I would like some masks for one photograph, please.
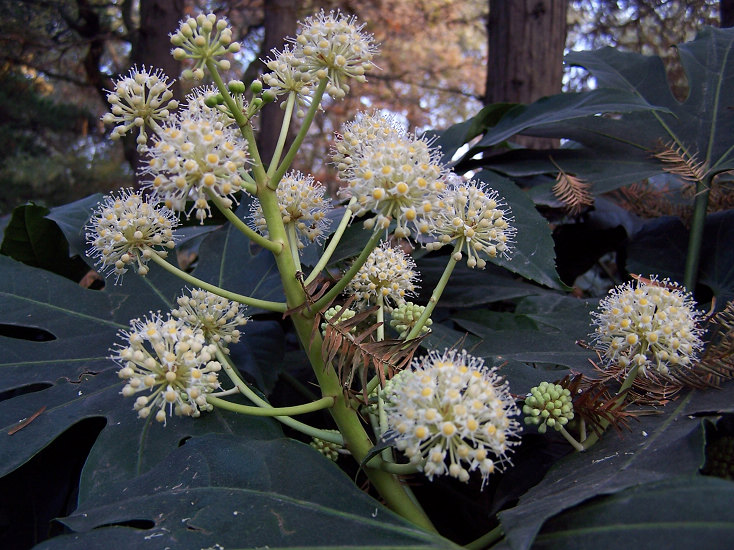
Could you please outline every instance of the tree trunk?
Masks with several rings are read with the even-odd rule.
[[[155,70],[160,68],[170,80],[177,80],[171,87],[175,99],[182,100],[182,92],[178,80],[181,70],[180,62],[174,60],[170,52],[171,48],[169,33],[175,32],[184,12],[184,0],[140,0],[139,7],[140,24],[138,30],[129,29],[131,43],[130,64]],[[128,134],[123,140],[124,155],[136,174],[137,181],[141,160],[140,155],[137,150],[136,136]]]
[[[723,28],[734,27],[734,0],[720,0],[720,27]]]
[[[169,34],[175,32],[184,12],[184,0],[140,0],[140,26],[134,40],[130,58],[132,64],[142,65],[162,70],[171,79],[178,79],[181,68],[180,63],[172,58]],[[177,83],[172,88],[175,98],[181,100],[181,91]]]
[[[297,14],[298,0],[269,0],[265,2],[264,17],[264,36],[260,51],[261,58],[271,57],[270,53],[272,49],[282,50],[286,36],[295,36],[297,28]],[[280,131],[284,115],[279,103],[265,105],[259,116],[259,124],[258,145],[261,157],[265,163],[269,162],[272,157]],[[247,73],[251,75],[259,73],[265,69],[260,61],[253,69],[249,67]]]
[[[544,96],[558,93],[562,90],[563,56],[566,34],[566,18],[567,0],[489,0],[488,36],[489,42],[488,66],[485,96],[485,104],[501,102],[530,103]],[[512,140],[527,147],[542,148],[555,146],[558,142],[545,138],[517,137]]]

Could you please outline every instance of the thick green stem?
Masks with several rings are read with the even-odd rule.
[[[259,407],[264,408],[273,408],[270,404],[255,393],[240,377],[231,362],[230,358],[226,355],[218,348],[216,352],[217,357],[223,369],[237,389],[244,396]],[[343,446],[344,442],[340,434],[332,431],[319,429],[294,419],[289,416],[275,416],[274,418],[283,424],[306,435],[317,438]]]
[[[414,326],[404,340],[409,340],[419,335],[423,327],[430,317],[438,302],[457,263],[455,258],[455,254],[460,251],[463,244],[463,239],[457,242],[446,266],[442,275],[433,291],[428,303]]]
[[[217,407],[239,413],[254,416],[272,417],[279,416],[293,416],[312,412],[332,407],[335,401],[333,397],[327,396],[313,402],[303,404],[294,406],[278,407],[266,407],[250,406],[233,403],[212,395],[206,395],[206,401]]]
[[[269,178],[272,178],[277,168],[287,137],[289,129],[296,98],[296,92],[290,92],[286,104],[284,116],[278,140],[267,173]]]
[[[418,473],[421,471],[418,465],[410,463],[399,464],[385,460],[379,455],[372,458],[366,465],[369,468],[374,469],[378,469],[382,471],[397,475],[409,475]]]
[[[212,190],[206,189],[207,196],[215,205],[218,209],[227,219],[235,227],[254,243],[276,254],[280,254],[283,249],[283,243],[277,243],[270,240],[261,235],[245,224],[244,221],[240,220],[234,212],[222,202],[220,197],[215,194]]]
[[[356,202],[356,197],[352,197],[340,222],[340,223],[335,232],[332,236],[327,247],[311,273],[306,279],[304,284],[307,285],[313,281],[326,266],[331,258],[352,218],[353,213],[350,207]]]
[[[377,304],[378,308],[376,312],[376,321],[378,324],[377,333],[376,335],[377,341],[382,341],[385,339],[384,316],[384,297],[380,292],[377,297]]]
[[[329,410],[344,440],[346,446],[357,462],[361,463],[373,447],[373,443],[363,427],[361,419],[356,411],[350,407],[337,374],[332,366],[324,363],[322,352],[322,340],[320,332],[314,325],[314,319],[306,317],[306,311],[296,311],[290,315],[298,337],[306,352],[323,396],[335,396],[334,405]],[[391,509],[422,528],[435,531],[433,525],[419,506],[415,503],[397,478],[390,474],[379,470],[366,469],[369,480]],[[305,290],[296,276],[296,267],[290,254],[281,254],[275,257],[289,308],[294,309],[304,304],[306,300]],[[259,180],[258,185],[261,191],[260,201],[271,239],[275,241],[287,241],[285,229],[280,212],[275,191],[267,187],[262,187]],[[372,245],[376,245],[379,235]]]
[[[339,295],[346,287],[369,257],[369,256],[379,242],[383,232],[382,230],[376,229],[365,247],[342,278],[323,296],[309,308],[313,315],[325,307]]]
[[[300,253],[298,246],[298,239],[297,230],[294,222],[290,222],[286,225],[286,229],[288,237],[288,242],[290,250],[292,257],[297,270],[301,272]]]
[[[691,293],[695,288],[700,260],[701,247],[703,238],[704,227],[708,203],[709,191],[711,180],[696,183],[696,192],[689,236],[688,249],[686,259],[684,277],[684,285]]]
[[[284,158],[282,162],[274,173],[268,173],[269,179],[268,186],[272,189],[276,189],[279,182],[291,165],[303,141],[320,106],[320,103],[328,83],[328,77],[319,82],[319,84],[313,95],[310,106],[303,120],[299,131]]]
[[[484,535],[473,541],[465,545],[464,548],[471,550],[485,550],[504,537],[504,533],[501,525],[497,525],[496,527]]]
[[[197,278],[174,266],[156,253],[154,253],[150,258],[157,264],[186,282],[202,289],[213,293],[225,298],[242,304],[267,310],[282,313],[286,311],[287,307],[285,303],[268,301],[254,298],[231,292]]]
[[[244,114],[231,96],[228,89],[222,80],[214,61],[210,59],[206,61],[206,65],[216,85],[232,115],[242,134],[248,143],[248,149],[253,162],[253,169],[256,181],[267,180],[266,176],[259,153],[253,131],[248,119]]]

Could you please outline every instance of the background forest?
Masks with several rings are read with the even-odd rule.
[[[726,26],[727,0],[666,1],[550,0],[544,2],[469,0],[382,0],[360,1],[263,0],[201,1],[181,0],[4,0],[0,39],[0,212],[7,215],[14,206],[29,200],[50,206],[134,183],[135,143],[111,143],[100,120],[111,81],[134,65],[159,67],[172,76],[182,69],[169,55],[168,31],[185,15],[208,10],[227,17],[241,35],[244,47],[227,76],[248,82],[260,75],[272,49],[282,47],[283,37],[294,33],[298,19],[323,7],[357,15],[381,44],[380,71],[342,101],[331,103],[313,129],[296,168],[312,173],[318,180],[333,184],[334,176],[321,160],[335,129],[360,110],[380,108],[404,117],[411,128],[440,130],[474,115],[483,104],[502,102],[528,103],[563,90],[582,90],[592,84],[579,69],[561,71],[564,51],[594,49],[609,45],[628,51],[659,55],[669,63],[670,76],[680,95],[685,91],[685,80],[675,62],[675,44],[691,40],[703,25],[718,25],[720,9]],[[281,114],[276,106],[261,115],[261,147],[273,147]],[[553,140],[520,138],[522,145],[544,147]],[[189,91],[177,83],[174,94],[182,100]]]

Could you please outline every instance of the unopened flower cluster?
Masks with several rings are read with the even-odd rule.
[[[691,367],[703,345],[701,340],[702,330],[699,326],[701,313],[695,310],[695,304],[690,294],[680,287],[666,279],[660,282],[653,278],[648,281],[640,280],[619,285],[610,291],[609,295],[602,300],[597,311],[592,313],[595,330],[592,336],[595,347],[600,352],[603,365],[620,367],[622,372],[626,372],[637,366],[643,374],[650,375],[674,376],[679,371]]]
[[[443,353],[433,351],[423,358],[414,360],[410,369],[400,373],[396,384],[387,384],[385,391],[385,409],[391,434],[395,437],[396,447],[429,478],[446,474],[465,482],[469,479],[471,471],[478,470],[484,482],[494,471],[501,470],[513,445],[517,444],[516,437],[520,429],[519,423],[513,418],[518,412],[506,384],[491,370],[485,367],[482,359],[471,356],[465,351],[450,350]]]
[[[525,416],[524,422],[529,425],[537,425],[539,433],[545,433],[548,427],[554,428],[558,432],[574,417],[572,397],[569,389],[565,388],[558,384],[543,382],[538,386],[533,387],[527,396],[522,410]]]
[[[130,330],[120,332],[120,337],[126,342],[113,350],[112,359],[120,365],[118,376],[127,382],[122,391],[122,395],[128,397],[140,394],[135,400],[134,407],[140,418],[146,418],[152,414],[157,421],[165,423],[169,414],[198,417],[202,411],[212,410],[212,406],[206,402],[206,395],[219,387],[218,373],[222,366],[214,359],[216,345],[207,343],[203,332],[169,316],[164,318],[159,314],[152,314],[150,318],[133,319],[130,323]]]
[[[281,215],[286,228],[290,225],[296,230],[297,246],[303,248],[310,242],[318,242],[324,237],[331,221],[325,215],[331,207],[331,200],[325,197],[325,187],[311,176],[295,171],[286,174],[276,190],[276,194]],[[251,208],[251,217],[252,225],[264,236],[268,236],[267,225],[260,202],[255,200]],[[305,237],[305,241],[300,238]]]
[[[399,339],[406,338],[416,324],[426,307],[409,302],[405,302],[394,309],[391,314],[390,326],[399,332]],[[421,335],[428,332],[432,323],[432,319],[427,319],[425,323],[421,328]]]
[[[91,245],[87,255],[95,259],[101,271],[114,273],[118,281],[129,267],[133,267],[140,275],[146,275],[148,271],[147,263],[154,253],[164,258],[167,254],[166,250],[175,247],[173,230],[178,222],[173,212],[165,207],[159,208],[138,193],[130,189],[123,189],[118,194],[104,197],[85,228],[87,244]]]
[[[382,302],[389,311],[405,302],[405,297],[415,295],[417,276],[413,259],[399,248],[392,247],[386,242],[374,249],[368,258],[348,285],[347,292],[357,298],[355,303],[365,307]]]

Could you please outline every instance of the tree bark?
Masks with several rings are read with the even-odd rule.
[[[140,27],[134,34],[130,58],[131,64],[144,65],[149,68],[161,69],[170,79],[177,79],[181,70],[181,64],[170,55],[171,47],[169,34],[175,32],[184,12],[184,0],[140,0]],[[181,100],[181,91],[176,82],[172,88],[175,98]]]
[[[269,57],[272,49],[282,50],[286,36],[295,36],[297,28],[297,16],[298,0],[269,0],[265,2],[264,13],[264,36],[260,51],[260,58]],[[261,157],[266,164],[271,159],[277,142],[284,116],[279,104],[273,104],[265,105],[260,114],[259,122],[258,145]],[[266,70],[262,63],[258,61],[256,67],[248,67],[247,74],[252,75],[248,80],[252,80],[254,75]]]
[[[182,91],[178,79],[181,69],[180,62],[174,60],[170,53],[171,47],[169,35],[177,29],[179,20],[183,17],[184,9],[184,0],[140,0],[139,7],[140,24],[137,29],[128,29],[131,45],[130,64],[155,70],[160,68],[170,81],[176,79],[171,88],[175,99],[182,100]],[[136,174],[137,179],[141,161],[134,136],[127,135],[123,141],[124,155]],[[126,4],[132,1],[127,0]]]
[[[566,35],[566,18],[567,0],[489,0],[488,36],[489,44],[488,66],[485,96],[485,104],[501,102],[530,103],[544,96],[559,93],[562,88],[563,66],[562,62]],[[520,137],[513,140],[527,147],[542,148],[553,146],[555,141],[543,138]]]

